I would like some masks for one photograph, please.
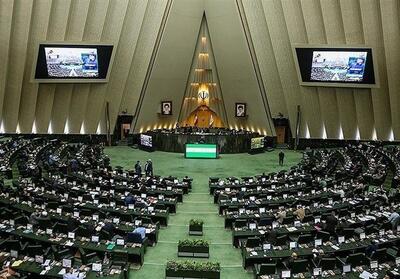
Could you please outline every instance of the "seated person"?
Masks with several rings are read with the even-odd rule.
[[[126,206],[131,205],[129,204],[133,204],[134,205],[136,201],[134,196],[130,193],[130,194],[127,195],[129,196],[126,196],[124,201]]]
[[[284,261],[284,263],[286,266],[286,267],[290,269],[293,262],[294,261],[298,259],[298,257],[297,253],[293,252],[289,258]]]
[[[134,229],[133,233],[139,233],[141,236],[142,240],[145,239],[146,235],[146,229],[143,227],[138,227]]]
[[[303,220],[305,216],[305,210],[303,206],[301,205],[300,205],[296,208],[298,209],[294,211],[293,214],[293,215],[297,216],[297,218],[298,220],[303,221]]]
[[[335,234],[336,231],[336,227],[338,223],[337,217],[336,219],[335,214],[333,210],[331,214],[326,219],[325,227],[325,231],[329,232],[331,235]]]
[[[282,224],[284,219],[286,216],[286,212],[283,207],[275,214],[275,217],[278,223],[279,222],[281,224]]]
[[[392,224],[392,228],[393,230],[397,229],[398,224],[399,226],[400,220],[400,216],[397,212],[393,212],[389,217],[388,219],[391,224]]]

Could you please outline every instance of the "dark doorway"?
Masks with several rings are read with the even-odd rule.
[[[114,140],[114,142],[117,142],[119,144],[123,143],[127,143],[127,141],[131,127],[133,117],[132,115],[124,114],[120,114],[122,115],[118,115],[117,121],[114,132],[113,136]]]

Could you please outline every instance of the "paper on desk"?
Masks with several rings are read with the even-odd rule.
[[[364,271],[360,274],[359,278],[370,279],[368,278],[373,278],[373,275],[370,273],[366,271]]]
[[[22,263],[24,262],[21,260],[17,260],[19,261],[15,261],[12,265],[12,267],[17,267]]]

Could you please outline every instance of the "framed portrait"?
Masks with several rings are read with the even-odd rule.
[[[246,117],[246,103],[235,103],[235,117]]]
[[[172,101],[165,101],[161,102],[161,114],[164,115],[172,115]]]

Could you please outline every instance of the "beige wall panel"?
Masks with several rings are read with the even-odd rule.
[[[74,86],[73,84],[58,84],[55,93],[55,97],[53,103],[51,119],[53,132],[58,134],[66,132],[69,132],[68,126],[66,129],[66,123],[69,113],[70,106],[72,94]],[[77,42],[82,41],[86,20],[88,15],[90,0],[72,0],[71,6],[69,12],[69,18],[65,36],[65,41]]]
[[[174,125],[178,118],[180,106],[184,94],[193,56],[204,9],[203,1],[189,0],[175,0],[172,5],[161,42],[159,51],[151,75],[147,90],[137,117],[137,123],[135,127],[136,132],[149,129],[156,127],[168,127]],[[159,116],[160,104],[164,100],[169,100],[173,102],[173,115],[166,117]]]
[[[400,98],[399,94],[400,90],[400,80],[399,76],[400,70],[400,55],[399,48],[400,44],[399,7],[399,2],[395,0],[380,1],[384,47],[386,59],[386,66],[390,101],[392,124],[395,139],[400,140]]]
[[[287,117],[288,115],[284,94],[278,71],[277,63],[273,49],[269,29],[267,25],[266,19],[270,15],[264,15],[262,2],[258,0],[243,1],[243,3],[248,23],[260,70],[263,78],[264,86],[265,87],[269,106],[270,106],[272,116],[276,116],[280,112]]]
[[[363,28],[360,10],[359,0],[341,0],[340,3],[342,14],[346,43],[350,45],[364,44]],[[357,122],[361,139],[367,139],[371,138],[374,126],[374,117],[372,104],[371,93],[371,89],[353,89],[354,95],[357,118]]]
[[[106,84],[76,84],[73,89],[69,111],[68,124],[70,133],[75,134],[82,132],[86,132],[83,123],[87,107],[87,103],[93,86],[97,90],[102,89],[108,85]],[[82,40],[85,42],[97,42],[101,41],[101,37],[105,23],[109,6],[109,0],[91,0],[90,3]]]
[[[47,30],[48,26],[52,0],[38,0],[33,2],[33,6],[32,17],[29,35],[29,39],[27,53],[24,76],[21,93],[19,113],[19,125],[21,133],[31,133],[35,114],[37,96],[38,92],[39,84],[30,82],[32,74],[33,66],[36,62],[35,60],[38,43],[46,40]]]
[[[206,13],[208,21],[208,25],[222,92],[226,109],[229,125],[233,127],[239,127],[264,133],[271,136],[275,133],[272,122],[269,124],[269,117],[263,104],[262,94],[258,85],[251,58],[238,10],[235,1],[225,0],[218,1],[206,0]],[[246,120],[236,118],[234,114],[235,110],[235,102],[243,102],[248,104],[247,111],[248,116]]]
[[[108,41],[113,42],[115,49],[117,55],[119,52],[119,42],[124,22],[132,15],[128,15],[128,5],[129,1],[119,1],[117,6],[115,2],[110,2],[109,12],[106,19],[101,39],[104,41]],[[108,83],[97,90],[92,89],[90,93],[86,109],[85,122],[85,128],[88,133],[93,133],[96,131],[99,121],[105,118],[104,101],[108,93],[113,97],[115,92],[108,90],[110,83]],[[112,68],[110,75],[110,82],[114,79],[113,74],[116,68]],[[139,24],[136,28],[140,28]],[[114,59],[114,66],[116,64]]]
[[[3,109],[3,104],[5,93],[6,84],[8,68],[8,64],[10,47],[10,41],[12,25],[13,15],[14,1],[4,0],[0,0],[0,39],[0,53],[0,57],[2,57],[2,61],[0,69],[0,123],[2,122],[1,118]]]
[[[281,1],[276,0],[270,1],[263,0],[263,5],[265,16],[269,30],[269,34],[271,39],[273,52],[275,56],[277,67],[285,98],[289,118],[291,126],[292,134],[294,137],[296,131],[297,111],[297,105],[303,106],[301,95],[296,71],[294,58],[292,54],[292,48],[289,37],[283,9]],[[301,127],[305,127],[304,118]]]
[[[126,110],[128,113],[133,114],[135,113],[138,101],[143,84],[144,79],[148,68],[151,56],[164,12],[166,8],[167,0],[162,1],[158,0],[150,0],[146,12],[142,25],[141,30],[127,78],[127,81],[124,88],[123,97],[121,102],[119,112]]]
[[[387,112],[391,112],[386,68],[385,51],[383,43],[382,24],[379,3],[377,0],[363,0],[361,7],[360,5],[363,27],[364,38],[366,45],[374,47],[375,59],[374,63],[375,69],[379,74],[380,88],[371,88],[371,95],[373,106],[376,132],[378,140],[388,140],[391,128],[391,114]]]
[[[322,131],[322,121],[318,93],[316,88],[301,86],[299,91],[296,92],[301,96],[303,106],[301,106],[301,117],[304,121],[302,124],[300,137],[307,137],[306,126],[309,130],[310,136],[318,138],[321,137]],[[298,44],[307,43],[307,34],[300,1],[282,0],[282,5],[287,28],[290,42],[292,44]],[[297,78],[297,82],[299,82]],[[294,54],[287,54],[290,55]]]
[[[106,22],[102,36],[102,41],[113,41],[116,54],[114,60],[114,66],[110,75],[110,80],[106,87],[102,87],[101,91],[91,90],[88,101],[88,105],[86,110],[85,123],[86,132],[95,133],[101,117],[105,115],[104,104],[105,98],[110,98],[110,115],[111,123],[115,122],[124,86],[127,81],[126,78],[129,72],[129,68],[136,45],[148,1],[120,1],[117,6],[111,2],[109,18]]]
[[[65,39],[66,29],[68,25],[69,13],[71,5],[71,0],[53,0],[51,9],[49,22],[47,30],[47,41],[62,41]],[[50,121],[53,103],[54,95],[57,85],[53,84],[39,84],[39,91],[37,96],[36,109],[36,116],[35,121],[37,133],[46,133],[49,131]]]
[[[311,44],[326,44],[326,36],[321,5],[319,0],[301,0],[303,14],[307,32],[308,42]],[[316,90],[318,91],[320,108],[323,124],[326,130],[326,134],[327,138],[338,138],[339,134],[339,125],[338,112],[335,89],[331,88],[318,87]],[[323,133],[320,137],[325,135]]]
[[[30,22],[32,13],[33,1],[16,0],[14,1],[12,25],[12,29],[10,39],[10,45],[5,92],[3,107],[3,123],[5,132],[15,132],[18,124],[18,115],[21,92],[25,63],[29,33]]]
[[[344,88],[337,88],[334,89],[337,101],[337,105],[338,113],[337,117],[339,121],[339,126],[343,132],[343,137],[346,139],[354,139],[356,135],[357,120],[356,115],[354,98],[352,89]],[[323,17],[327,43],[330,45],[343,45],[346,43],[342,18],[339,0],[323,0],[321,3],[321,9]],[[341,137],[340,133],[337,138]]]

